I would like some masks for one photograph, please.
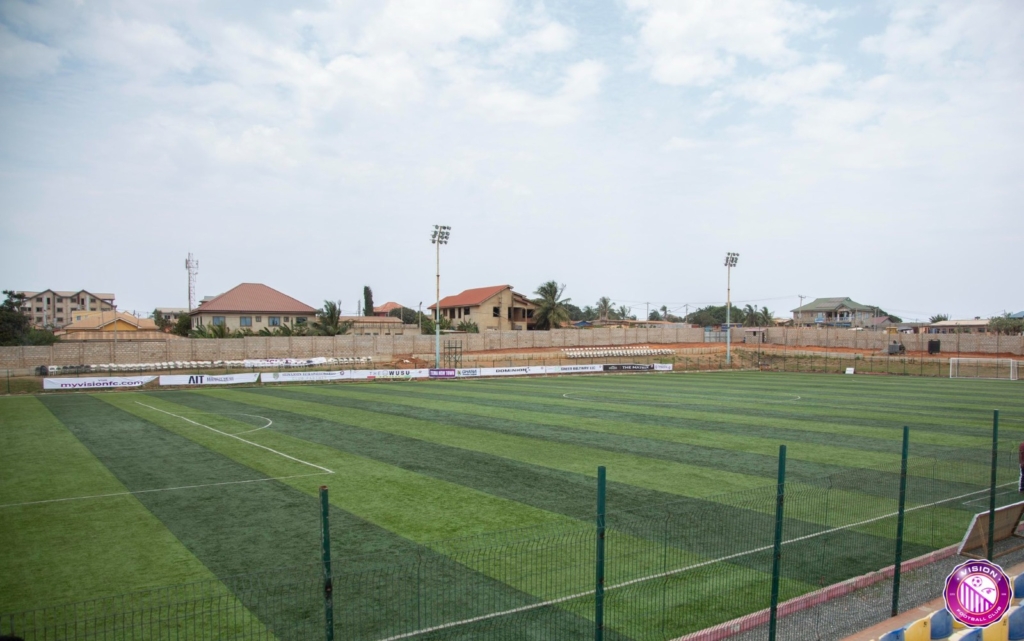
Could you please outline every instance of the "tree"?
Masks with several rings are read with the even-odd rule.
[[[653,321],[661,321],[662,317],[658,310],[656,309],[649,312],[648,320]]]
[[[457,331],[471,333],[479,333],[479,328],[477,324],[473,321],[469,319],[463,319],[456,327]]]
[[[373,296],[371,288],[368,286],[364,286],[363,293],[364,303],[363,316],[373,316],[374,314]]]
[[[434,320],[431,316],[423,315],[421,333],[427,335],[435,335],[435,325]],[[451,329],[451,320],[446,317],[442,316],[440,320],[440,328],[442,331]]]
[[[743,325],[751,327],[760,325],[760,313],[753,305],[748,304],[744,307],[743,314],[744,316]]]
[[[760,312],[762,325],[766,327],[770,327],[774,325],[774,312],[770,311],[766,306],[762,307]]]
[[[399,308],[391,310],[388,316],[399,318],[402,320],[403,324],[409,324],[413,325],[418,324],[418,311],[403,306]]]
[[[691,313],[686,317],[685,321],[691,323],[707,327],[726,324],[726,306],[715,306],[711,305],[697,310]],[[745,314],[742,309],[732,306],[730,310],[730,322],[734,324],[740,324],[744,322],[745,318]]]
[[[321,309],[317,310],[317,316],[312,325],[312,330],[316,335],[327,336],[343,335],[349,331],[352,325],[352,321],[341,321],[341,301],[335,301],[325,300],[324,305]]]
[[[608,319],[613,309],[614,304],[608,297],[604,296],[599,298],[596,304],[596,310],[599,320],[608,320]]]
[[[163,314],[160,313],[158,309],[154,309],[151,316],[158,328],[162,331],[167,331],[167,328],[172,325],[172,321],[164,318]]]
[[[934,315],[929,318],[929,323],[936,323],[949,320],[950,316],[948,314],[940,313]]]
[[[533,293],[538,296],[533,302],[538,306],[534,313],[535,329],[540,330],[556,329],[570,320],[569,313],[565,306],[572,299],[564,299],[565,284],[560,285],[554,280],[541,284]]]
[[[182,314],[173,325],[172,332],[173,333],[179,336],[187,337],[190,335],[191,327],[191,318],[189,314]]]
[[[0,305],[0,345],[5,346],[28,345],[50,345],[60,340],[52,331],[45,329],[33,328],[29,319],[21,310],[26,298],[23,294],[19,294],[9,290],[4,290],[7,299]]]
[[[631,308],[623,304],[621,305],[611,313],[611,317],[616,320],[636,320],[635,316],[631,315]]]
[[[1007,313],[999,317],[994,317],[989,320],[988,330],[998,334],[1013,335],[1024,333],[1024,319],[1019,319],[1011,318],[1010,314]]]

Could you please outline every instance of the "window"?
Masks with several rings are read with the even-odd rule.
[[[47,296],[45,301],[48,306],[51,302],[51,298]]]
[[[492,310],[492,316],[495,317],[500,318],[500,307],[493,307]]]
[[[465,307],[464,310],[464,314],[465,316],[469,316],[470,314],[470,307]]]
[[[533,318],[534,314],[534,310],[530,309],[526,311],[527,318]]]
[[[62,312],[64,311],[63,307],[57,307],[56,310],[58,312]]]
[[[78,321],[79,321],[83,318],[81,317],[83,316],[79,315],[75,317],[77,322]]]
[[[36,312],[41,312],[43,311],[43,307],[36,307]]]
[[[301,325],[306,323],[308,318],[304,317],[296,317],[295,320],[296,324],[297,324]]]
[[[57,297],[56,302],[61,303],[63,302],[63,297]]]
[[[37,323],[41,323],[43,319],[39,316],[37,316],[35,320],[36,320]]]
[[[43,302],[43,298],[41,297],[37,297],[36,300],[36,302]]]
[[[240,323],[240,327],[252,327],[252,317],[246,316],[241,316],[239,319]]]
[[[255,322],[259,323],[262,322],[261,316],[256,316],[255,318]]]
[[[280,326],[281,322],[281,318],[276,316],[268,316],[268,326]]]
[[[288,323],[289,321],[289,317],[287,316],[285,316],[283,320],[284,320],[285,323]]]
[[[57,317],[56,321],[60,323],[62,323],[64,321],[63,317]]]
[[[223,316],[213,316],[212,321],[213,326],[218,326],[225,325],[225,317]]]

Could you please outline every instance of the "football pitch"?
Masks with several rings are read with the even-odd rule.
[[[779,444],[788,445],[787,487],[810,494],[829,476],[858,480],[843,488],[828,524],[855,523],[841,534],[852,552],[824,569],[794,563],[784,577],[783,595],[790,596],[881,567],[890,552],[891,524],[871,521],[879,509],[889,515],[893,469],[898,470],[903,425],[911,427],[911,456],[932,483],[912,494],[911,506],[942,504],[927,523],[909,521],[905,559],[956,542],[972,515],[987,508],[987,495],[976,491],[988,478],[993,408],[1001,410],[1000,448],[1007,463],[999,480],[1001,504],[1016,501],[1015,450],[1024,437],[1024,388],[1018,382],[746,372],[730,373],[625,375],[260,387],[174,391],[57,394],[0,399],[0,614],[164,586],[315,565],[320,557],[318,487],[329,487],[333,558],[337,571],[354,575],[450,552],[453,539],[524,528],[588,528],[594,521],[596,468],[607,467],[609,514],[645,514],[645,506],[670,506],[679,513],[701,514],[712,536],[736,540],[730,550],[743,549],[742,524],[767,519],[775,503],[742,497],[774,496]],[[795,501],[787,535],[823,525],[817,513]],[[683,564],[719,553],[683,542],[673,562]],[[483,574],[491,582],[504,580],[496,570],[460,560],[455,574]],[[725,604],[707,611],[707,624],[745,612]],[[511,579],[507,588],[524,600],[549,598]],[[645,535],[623,524],[616,536],[640,548]],[[763,575],[763,558],[735,562]],[[609,519],[612,531],[629,519]],[[748,545],[761,546],[764,538],[750,536]]]

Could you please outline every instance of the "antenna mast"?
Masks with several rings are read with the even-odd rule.
[[[191,312],[195,307],[195,283],[199,265],[198,260],[194,258],[191,252],[188,255],[185,265],[188,273],[188,297],[189,311]]]

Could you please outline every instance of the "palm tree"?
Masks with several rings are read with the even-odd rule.
[[[540,330],[547,330],[557,328],[569,321],[569,313],[565,306],[572,299],[562,298],[566,287],[564,283],[560,285],[554,280],[543,283],[533,293],[538,296],[533,302],[537,305],[537,309],[534,313],[535,329]]]
[[[604,296],[599,298],[596,304],[596,310],[599,320],[608,320],[608,319],[613,309],[614,304],[608,297]]]
[[[323,308],[317,310],[317,319],[312,325],[313,330],[319,335],[326,336],[342,335],[347,333],[352,325],[352,321],[341,321],[341,301],[335,301],[325,300]]]
[[[619,320],[631,320],[631,308],[623,304],[619,306],[615,313]]]
[[[761,308],[760,315],[762,324],[766,327],[772,327],[774,324],[774,313],[769,310],[766,306]]]
[[[757,309],[752,304],[747,304],[744,308],[743,312],[744,316],[743,326],[755,326],[759,324],[760,319],[760,315]]]
[[[458,323],[457,328],[456,326],[457,331],[471,333],[479,333],[479,328],[477,324],[473,321],[468,319],[464,319]]]
[[[948,314],[941,313],[931,316],[929,320],[930,323],[935,323],[949,320],[950,318]]]

